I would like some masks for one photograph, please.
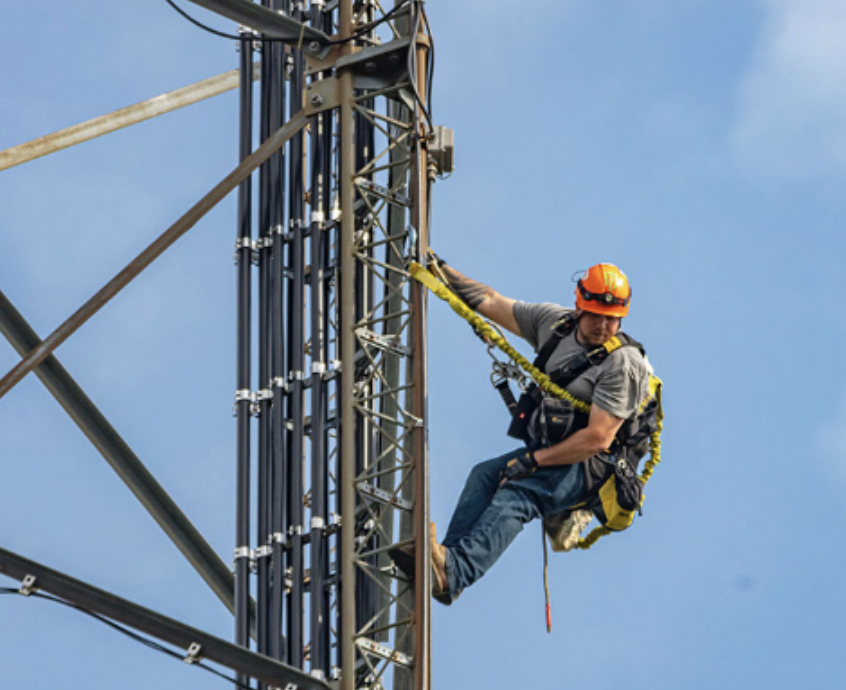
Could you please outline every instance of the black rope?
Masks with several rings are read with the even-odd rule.
[[[377,20],[363,26],[350,36],[344,39],[336,39],[327,41],[328,45],[338,45],[358,39],[371,31],[378,26],[387,21],[395,14],[406,7],[413,0],[405,0]],[[219,37],[241,41],[245,37],[219,31],[201,22],[190,15],[171,0],[165,0],[173,9],[190,22],[201,29]],[[255,35],[255,40],[293,44],[297,43],[300,39],[268,37],[260,35]]]

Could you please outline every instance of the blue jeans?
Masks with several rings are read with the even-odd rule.
[[[498,559],[527,523],[534,519],[569,508],[579,503],[584,498],[584,480],[582,466],[568,465],[540,469],[530,476],[499,486],[500,473],[510,460],[525,452],[525,448],[520,448],[502,456],[476,465],[470,473],[442,543],[446,548],[446,568],[449,594],[454,601],[463,589],[481,578]]]

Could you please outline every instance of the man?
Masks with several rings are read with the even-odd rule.
[[[433,523],[431,532],[433,596],[443,604],[451,604],[463,590],[485,574],[529,521],[564,511],[586,500],[613,471],[614,456],[608,453],[625,421],[636,416],[640,403],[646,398],[651,367],[639,347],[625,346],[614,350],[600,363],[589,367],[564,387],[575,398],[591,404],[590,411],[562,441],[548,445],[532,440],[524,447],[475,466],[468,478],[442,544],[437,543]],[[612,264],[599,264],[590,268],[576,283],[576,310],[549,303],[529,304],[508,298],[443,263],[439,264],[453,291],[470,307],[497,324],[528,341],[535,351],[540,351],[558,328],[558,342],[546,349],[545,373],[561,372],[580,355],[595,349],[619,333],[622,318],[628,314],[631,292],[626,275]],[[561,338],[561,323],[571,324],[569,333]]]

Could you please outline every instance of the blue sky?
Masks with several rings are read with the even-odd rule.
[[[644,343],[667,389],[663,463],[648,487],[644,516],[630,532],[605,539],[590,552],[552,556],[553,633],[544,631],[540,528],[530,525],[494,569],[454,606],[433,611],[435,688],[537,686],[645,690],[831,687],[846,680],[846,663],[839,647],[846,600],[839,573],[846,516],[846,375],[842,366],[846,157],[846,8],[835,0],[538,0],[525,6],[500,0],[428,1],[436,45],[434,119],[456,131],[456,173],[435,186],[433,245],[449,262],[512,298],[572,303],[571,274],[601,260],[617,263],[629,274],[635,294],[625,329]],[[234,547],[234,206],[229,199],[60,349],[58,356],[224,559]],[[0,174],[0,287],[44,337],[232,168],[236,157],[236,101],[228,94]],[[231,618],[33,376],[0,401],[0,545],[229,639]],[[6,2],[0,13],[0,150],[235,67],[232,45],[190,26],[163,2]],[[147,650],[70,611],[38,601],[0,596],[0,682],[11,687],[227,688],[224,682]],[[447,307],[430,302],[431,513],[443,531],[471,464],[507,450],[504,410],[490,387],[485,349]],[[0,343],[0,370],[8,371],[18,359],[5,341]]]

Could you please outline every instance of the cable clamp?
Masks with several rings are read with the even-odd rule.
[[[274,241],[272,234],[272,229],[269,234],[256,240],[254,244],[255,250],[260,250],[266,248],[272,248]]]
[[[337,513],[330,513],[329,519],[330,521],[330,527],[334,527],[339,528],[342,523],[342,516]]]
[[[318,223],[321,227],[325,220],[325,214],[321,211],[312,211],[310,219],[312,224]]]
[[[317,374],[321,376],[324,376],[327,370],[326,364],[323,362],[312,362],[312,374]]]
[[[273,396],[273,391],[268,388],[264,388],[266,389],[261,389],[255,393],[253,397],[255,402],[261,402],[265,400],[272,400]]]
[[[235,243],[234,262],[236,266],[238,265],[241,257],[241,250],[246,249],[250,251],[250,263],[255,264],[257,259],[256,242],[248,237],[238,237]]]
[[[234,558],[237,562],[238,559],[245,558],[251,559],[253,556],[253,551],[247,546],[242,546],[234,548]]]
[[[202,646],[198,643],[192,643],[187,650],[187,654],[183,661],[188,664],[195,664],[200,662],[202,658],[201,651],[202,653]]]
[[[308,376],[306,372],[297,370],[298,371],[290,371],[288,375],[289,381],[300,380],[298,381],[303,381],[307,380]]]
[[[288,536],[295,536],[302,535],[302,525],[293,525],[288,527]]]
[[[272,546],[268,545],[258,547],[255,551],[255,557],[257,560],[261,558],[266,558],[271,556],[273,551]]]
[[[282,391],[287,393],[290,389],[287,380],[283,377],[277,376],[272,379],[270,385],[273,388],[281,389]]]
[[[36,584],[36,576],[29,574],[24,577],[18,592],[22,595],[28,597],[39,589]]]
[[[251,411],[252,415],[257,417],[260,416],[262,409],[262,402],[273,399],[273,391],[270,389],[262,389],[253,394],[253,399],[251,403]]]
[[[271,543],[276,544],[278,543],[284,547],[287,545],[287,539],[285,534],[281,532],[277,532],[270,535],[270,539]]]
[[[325,529],[325,522],[323,518],[318,516],[313,516],[311,519],[311,529],[317,529],[321,531]]]
[[[242,389],[235,392],[235,403],[232,415],[237,416],[238,410],[238,403],[246,401],[250,403],[250,413],[254,416],[259,416],[261,411],[261,403],[266,400],[272,400],[274,396],[272,388],[265,388],[253,393],[248,389]]]
[[[342,370],[342,360],[331,360],[329,364],[329,369],[332,374],[336,373],[340,373]]]

